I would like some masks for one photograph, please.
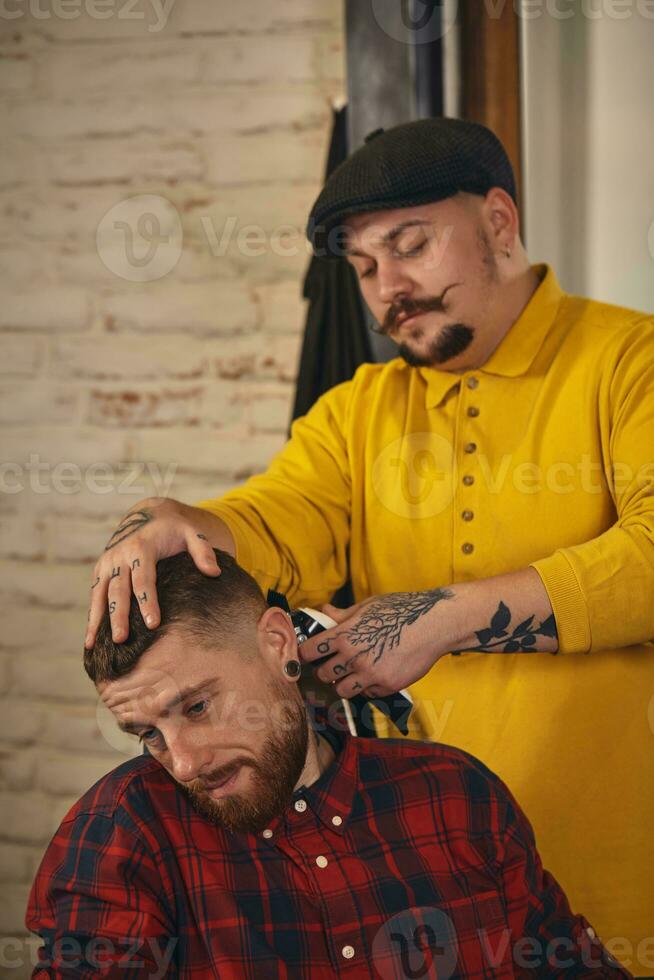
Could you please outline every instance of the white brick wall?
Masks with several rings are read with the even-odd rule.
[[[34,949],[22,927],[27,891],[45,844],[68,807],[95,779],[125,758],[132,745],[104,715],[80,665],[91,567],[119,516],[142,496],[164,492],[187,501],[220,494],[266,463],[283,442],[291,406],[304,312],[300,286],[308,256],[302,228],[321,179],[327,148],[330,101],[343,91],[341,0],[173,0],[167,19],[160,21],[150,0],[99,6],[105,18],[95,16],[92,2],[62,5],[42,0],[35,19],[28,3],[17,0],[0,13],[0,333],[0,574],[2,578],[0,664],[0,977],[27,978]],[[181,254],[163,277],[139,282],[116,273],[116,256],[125,268],[125,238],[96,244],[96,229],[110,208],[143,195],[157,195],[172,204],[173,224],[158,229],[162,236],[181,226]],[[146,253],[153,227],[143,226],[145,237],[134,241],[134,268]],[[144,211],[138,200],[130,204],[132,229]]]

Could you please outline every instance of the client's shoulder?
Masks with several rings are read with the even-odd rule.
[[[464,750],[444,743],[414,740],[385,739],[358,739],[360,777],[365,781],[377,779],[399,781],[404,779],[427,778],[444,786],[454,781],[465,784],[467,791],[473,795],[494,791],[503,786],[502,781],[480,760]]]
[[[174,782],[161,765],[148,755],[140,755],[118,766],[99,779],[73,806],[65,817],[64,821],[74,820],[83,815],[105,817],[114,820],[119,812],[129,812],[135,820],[146,820],[152,813],[156,801],[157,807],[164,798],[175,791]]]

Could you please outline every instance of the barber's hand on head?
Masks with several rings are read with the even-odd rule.
[[[348,698],[361,694],[371,697],[383,697],[401,690],[425,675],[434,664],[451,649],[442,633],[442,613],[434,608],[443,596],[442,590],[431,590],[424,592],[400,592],[376,596],[342,610],[328,604],[321,608],[337,625],[305,641],[299,648],[300,659],[306,664],[327,656],[331,658],[316,669],[315,674],[321,681],[333,684],[338,696]]]
[[[115,642],[127,640],[131,592],[136,595],[144,621],[148,627],[155,628],[161,622],[156,590],[156,564],[160,559],[188,551],[199,569],[207,575],[216,576],[220,574],[213,548],[207,537],[208,522],[212,522],[213,539],[218,547],[233,552],[233,540],[222,521],[213,515],[171,499],[154,497],[142,500],[127,512],[105,546],[105,551],[94,567],[91,589],[91,601],[85,647],[93,647],[100,622],[108,603],[112,625],[112,635]]]

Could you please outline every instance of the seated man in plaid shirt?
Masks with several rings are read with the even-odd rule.
[[[629,977],[607,952],[584,917],[573,914],[557,881],[542,868],[529,823],[502,782],[469,754],[443,744],[355,738],[317,714],[311,720],[298,685],[297,637],[287,612],[267,605],[256,583],[225,552],[216,552],[222,572],[217,579],[203,575],[186,553],[159,561],[156,578],[163,619],[157,630],[146,629],[133,596],[128,641],[115,645],[106,615],[93,648],[85,652],[85,668],[122,729],[134,733],[149,750],[105,775],[67,814],[46,852],[31,892],[26,924],[44,940],[35,977],[208,978],[352,978],[565,976]]]

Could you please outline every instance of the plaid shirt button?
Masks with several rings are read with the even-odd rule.
[[[327,867],[328,863],[328,859],[323,855],[319,855],[316,859],[316,863],[318,867],[323,868]]]
[[[336,826],[340,826],[343,822],[341,817],[338,815],[336,815],[331,818],[332,825]]]
[[[347,959],[353,958],[355,954],[355,951],[353,947],[349,945],[347,945],[342,948],[341,952],[343,957]]]
[[[273,835],[273,831],[270,829],[266,829],[262,832],[262,836],[267,839],[270,839]]]
[[[295,802],[294,807],[297,812],[303,812],[307,809],[307,805],[306,800],[300,799]]]

